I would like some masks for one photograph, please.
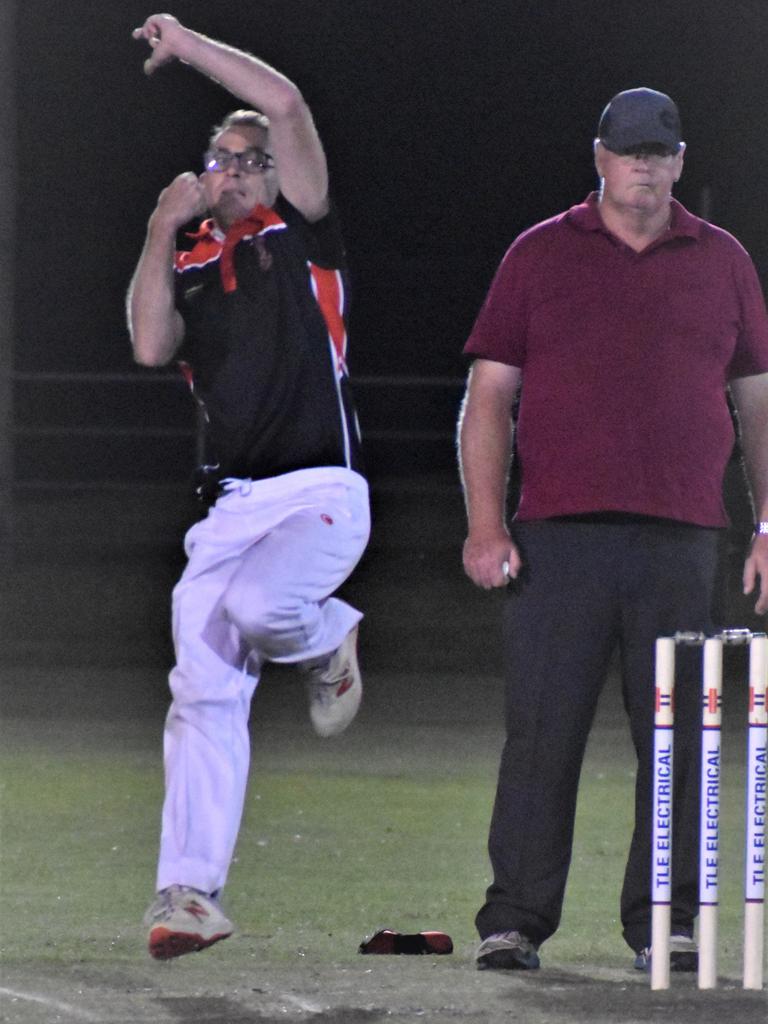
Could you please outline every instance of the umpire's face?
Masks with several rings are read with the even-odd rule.
[[[673,185],[681,176],[683,164],[683,147],[676,153],[668,152],[657,146],[635,147],[637,151],[620,154],[611,151],[598,141],[595,146],[595,161],[597,170],[602,182],[602,201],[615,209],[641,211],[647,215],[652,215],[668,205]]]
[[[269,207],[276,201],[279,189],[274,163],[268,151],[268,134],[264,129],[247,125],[236,125],[227,129],[214,139],[209,150],[205,171],[201,178],[207,205],[218,225],[225,230],[234,222],[246,216],[258,204]]]

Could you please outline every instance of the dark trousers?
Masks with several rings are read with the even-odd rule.
[[[621,896],[621,918],[626,942],[636,951],[650,943],[650,910],[654,664],[654,639],[681,630],[710,630],[719,531],[657,521],[608,523],[555,520],[515,524],[514,533],[525,563],[520,579],[511,585],[505,607],[506,735],[488,844],[494,877],[476,921],[481,938],[498,931],[518,930],[540,944],[558,928],[570,860],[578,784],[586,742],[611,657],[618,645],[621,660],[623,697],[637,758],[634,829]],[[700,744],[700,648],[678,648],[675,754],[675,829],[673,833],[673,931],[690,934],[697,909],[698,823],[698,764]]]

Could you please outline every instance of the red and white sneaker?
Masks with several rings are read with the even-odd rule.
[[[338,649],[326,660],[305,666],[311,723],[319,736],[326,737],[336,736],[346,729],[356,716],[362,697],[362,684],[357,655],[357,643],[358,627],[354,626]]]
[[[218,903],[214,898],[191,887],[180,885],[173,885],[158,893],[145,915],[144,924],[149,927],[148,946],[150,955],[157,959],[166,960],[189,953],[202,950],[231,935],[234,929],[232,922],[227,919]]]

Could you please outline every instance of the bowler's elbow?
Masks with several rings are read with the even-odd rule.
[[[151,351],[146,351],[134,345],[133,352],[135,363],[143,367],[154,368],[165,366],[170,361],[170,357],[161,357],[157,352]]]
[[[184,332],[183,321],[177,311],[169,322],[146,322],[146,318],[140,316],[134,317],[129,307],[128,328],[134,360],[137,364],[147,367],[162,367],[171,362],[183,340]]]
[[[139,365],[146,367],[161,367],[166,365],[171,361],[178,346],[175,340],[167,337],[147,336],[140,332],[131,334],[131,339],[134,361]]]

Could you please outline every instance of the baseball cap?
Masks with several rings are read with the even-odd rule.
[[[598,128],[598,138],[607,149],[619,154],[642,144],[657,144],[666,146],[675,151],[679,149],[682,139],[680,118],[677,106],[666,94],[644,87],[623,91],[612,98],[603,111]]]

